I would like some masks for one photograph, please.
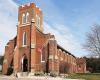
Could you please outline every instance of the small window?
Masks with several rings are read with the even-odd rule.
[[[26,23],[29,22],[29,13],[27,11],[26,16]]]
[[[26,45],[26,41],[27,43],[26,39],[27,37],[26,36],[26,32],[24,32],[23,35],[23,46]]]
[[[23,24],[26,23],[26,17],[24,13],[22,15],[22,22]]]

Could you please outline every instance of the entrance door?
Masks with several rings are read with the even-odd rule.
[[[27,58],[24,58],[23,61],[23,72],[27,72],[28,70],[28,62]]]

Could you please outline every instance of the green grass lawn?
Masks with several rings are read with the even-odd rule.
[[[100,73],[86,73],[84,74],[73,74],[68,77],[69,78],[75,79],[79,79],[92,80],[100,80]]]

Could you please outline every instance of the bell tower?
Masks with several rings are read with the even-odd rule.
[[[26,4],[19,7],[18,14],[18,19],[17,34],[17,45],[14,57],[14,69],[16,72],[23,71],[24,69],[23,64],[27,65],[26,68],[26,70],[33,72],[34,72],[35,68],[36,57],[35,58],[36,54],[36,29],[37,29],[41,32],[43,32],[43,22],[42,11],[37,7],[36,6],[34,3],[28,3],[30,4]],[[27,64],[23,63],[24,57],[27,61]]]
[[[34,3],[28,3],[30,4],[26,4],[19,7],[18,16],[18,24],[20,25],[24,25],[22,26],[27,25],[29,25],[32,21],[33,19],[35,22],[35,24],[38,29],[43,32],[43,20],[42,13],[41,9],[40,9],[37,7],[36,6]]]

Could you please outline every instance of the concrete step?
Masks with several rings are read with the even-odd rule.
[[[22,76],[28,76],[28,72],[22,72]]]
[[[23,77],[26,76],[24,77],[28,76],[28,72],[19,72],[17,73],[17,77],[21,78],[19,77]]]

